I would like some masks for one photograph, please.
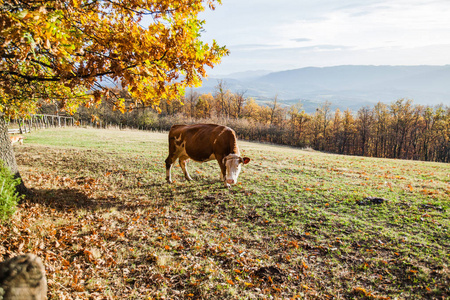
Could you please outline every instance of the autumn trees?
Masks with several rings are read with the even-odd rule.
[[[311,146],[315,149],[342,154],[404,159],[450,162],[450,108],[441,106],[431,107],[413,104],[412,100],[400,99],[390,104],[378,103],[372,107],[363,107],[356,112],[345,110],[343,114],[337,109],[328,124],[322,107],[311,118],[311,122],[308,122],[309,134],[305,132],[304,136],[311,136]]]
[[[58,1],[0,0],[0,112],[2,119],[0,123],[0,131],[4,136],[6,128],[2,117],[22,115],[32,112],[43,103],[56,101],[61,109],[72,112],[79,106],[99,103],[102,99],[112,103],[112,108],[122,111],[140,106],[152,106],[157,110],[161,99],[179,99],[185,87],[198,85],[205,74],[205,67],[218,63],[223,55],[227,55],[228,51],[214,42],[210,45],[201,41],[201,31],[204,21],[198,18],[198,13],[208,6],[212,8],[221,0],[194,0],[110,1],[82,0]],[[112,84],[125,89],[131,97],[125,98],[111,89]],[[8,165],[16,164],[2,154],[12,150],[2,143],[0,159],[7,160]]]
[[[240,112],[232,107],[239,107],[236,99],[242,99],[242,94],[224,90],[213,94],[199,94],[194,91],[186,93],[185,105],[174,102],[170,105],[161,105],[162,112],[160,116],[155,115],[152,124],[147,124],[146,129],[168,130],[173,123],[185,123],[208,122],[227,124],[235,129],[241,139],[251,140],[302,147],[310,147],[317,150],[333,153],[378,157],[450,162],[450,108],[441,106],[431,107],[413,104],[412,100],[399,99],[390,104],[378,103],[372,107],[366,105],[355,112],[348,109],[342,112],[338,109],[333,111],[329,102],[322,103],[313,114],[305,113],[300,103],[287,107],[280,104],[276,98],[264,104],[245,96]],[[143,128],[141,124],[128,123],[129,126]],[[222,103],[227,103],[228,109],[222,109]],[[128,121],[133,121],[136,117],[127,117]]]
[[[313,115],[310,130],[313,140],[312,146],[316,149],[334,153],[390,158],[424,160],[450,162],[450,108],[441,106],[433,107],[428,107],[420,105],[413,105],[412,100],[399,99],[388,105],[380,102],[373,107],[363,107],[354,113],[347,109],[342,116],[340,111],[336,109],[327,129],[320,136],[320,130],[317,130],[318,124],[323,124],[322,131],[326,124],[324,115],[317,112]],[[331,143],[327,141],[327,136],[331,139]]]

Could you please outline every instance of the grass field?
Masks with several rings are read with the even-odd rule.
[[[36,252],[44,261],[48,277],[49,299],[450,299],[450,213],[450,168],[449,164],[332,155],[311,151],[239,141],[241,152],[253,160],[243,168],[237,185],[227,190],[219,180],[219,168],[216,162],[200,163],[190,162],[188,167],[194,181],[186,182],[178,165],[172,170],[173,184],[166,184],[164,161],[167,155],[167,134],[136,131],[100,130],[77,128],[31,132],[23,145],[14,146],[22,177],[35,196],[21,205],[9,224],[0,225],[0,253],[4,258],[17,253]]]

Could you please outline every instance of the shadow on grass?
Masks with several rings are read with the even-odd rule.
[[[95,199],[91,199],[84,193],[76,189],[64,188],[59,189],[31,189],[32,197],[27,197],[28,201],[45,205],[51,208],[55,209],[59,211],[66,211],[75,209],[79,209],[94,210],[100,208],[106,204],[106,206],[113,206],[118,203],[114,203],[115,200],[102,202]]]
[[[146,209],[146,208],[166,206],[167,203],[150,199],[147,201],[135,201],[132,199],[129,201],[125,201],[118,197],[91,197],[85,193],[77,189],[63,188],[59,189],[30,189],[33,195],[28,197],[24,200],[33,203],[38,203],[62,212],[66,212],[76,210],[96,211],[98,210],[115,208],[120,211],[134,210],[139,208]]]
[[[65,187],[57,188],[29,188],[30,194],[23,200],[28,202],[41,204],[58,211],[64,212],[78,210],[94,211],[114,208],[121,211],[130,211],[138,209],[159,208],[170,205],[173,201],[190,203],[198,206],[200,201],[203,210],[210,206],[210,210],[218,204],[217,200],[221,200],[230,190],[224,187],[223,183],[216,180],[210,180],[200,179],[190,182],[186,182],[181,185],[169,184],[164,181],[146,183],[138,187],[132,185],[120,188],[117,195],[105,196],[91,195],[82,189]],[[203,190],[204,194],[198,194],[199,190]]]

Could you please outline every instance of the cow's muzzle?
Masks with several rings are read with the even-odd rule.
[[[237,182],[233,179],[228,179],[227,178],[226,183],[230,184],[234,184]]]

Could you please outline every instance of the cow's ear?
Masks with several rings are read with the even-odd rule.
[[[250,162],[250,158],[247,157],[243,157],[243,164],[248,164]]]
[[[226,164],[227,156],[226,158],[225,156],[222,160],[222,162],[225,166]]]

